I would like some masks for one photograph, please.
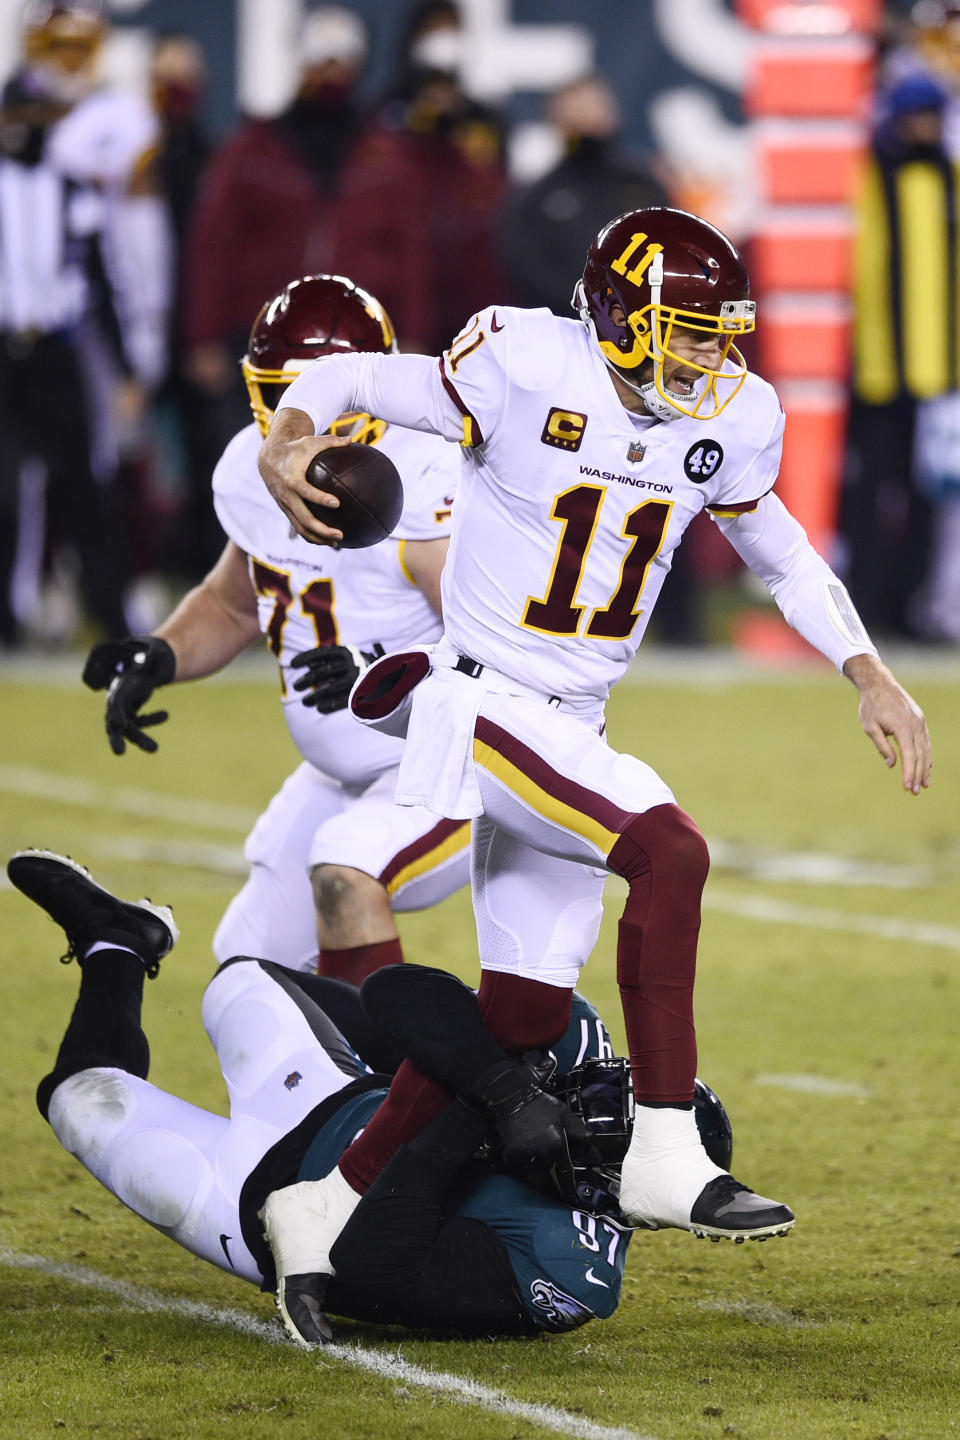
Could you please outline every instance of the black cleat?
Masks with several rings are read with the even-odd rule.
[[[315,1272],[285,1276],[279,1281],[276,1302],[286,1330],[297,1343],[306,1348],[329,1343],[334,1339],[333,1332],[323,1308],[326,1292],[331,1278],[329,1274]]]
[[[98,941],[111,942],[133,950],[143,961],[147,975],[152,978],[158,973],[160,959],[170,951],[178,938],[179,931],[169,907],[153,905],[148,899],[135,902],[121,900],[94,881],[86,869],[69,858],[42,849],[29,849],[16,853],[7,864],[7,873],[13,885],[43,909],[66,933],[69,948],[62,959],[65,964],[72,959],[80,960],[88,947]]]
[[[705,1186],[692,1208],[689,1228],[696,1236],[717,1241],[727,1237],[739,1244],[751,1238],[759,1240],[785,1235],[795,1225],[795,1215],[788,1206],[760,1196],[726,1173],[716,1177]]]

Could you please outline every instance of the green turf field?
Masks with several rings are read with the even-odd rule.
[[[795,1206],[799,1224],[788,1239],[734,1248],[671,1232],[635,1238],[619,1314],[560,1339],[462,1344],[342,1323],[333,1350],[309,1356],[279,1339],[271,1299],[190,1257],[125,1211],[59,1147],[33,1106],[35,1082],[49,1066],[75,991],[76,973],[57,965],[60,932],[14,890],[0,887],[0,1079],[4,1133],[0,1191],[0,1434],[6,1439],[176,1440],[180,1437],[477,1440],[540,1437],[783,1440],[938,1440],[960,1432],[960,1139],[957,1031],[960,1027],[960,673],[903,675],[929,715],[938,763],[930,793],[908,798],[859,731],[853,687],[822,670],[778,677],[712,670],[671,678],[641,664],[610,705],[610,739],[658,767],[710,839],[715,864],[707,889],[697,997],[702,1075],[720,1092],[734,1120],[737,1177]],[[101,702],[74,682],[9,670],[1,674],[0,836],[3,856],[32,843],[73,854],[110,888],[173,903],[184,937],[145,999],[155,1082],[212,1108],[223,1108],[223,1087],[198,1017],[213,928],[241,873],[244,830],[294,762],[270,680],[257,665],[248,674],[173,691],[159,755],[112,757],[102,735]],[[402,924],[409,957],[476,975],[470,903],[464,895]],[[604,933],[581,986],[622,1036],[612,963],[620,895],[611,884]]]

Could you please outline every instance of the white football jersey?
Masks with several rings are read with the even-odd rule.
[[[77,180],[93,182],[107,186],[123,186],[128,182],[136,165],[159,141],[158,121],[150,108],[136,93],[118,90],[97,90],[73,107],[51,130],[46,155],[58,172]]]
[[[701,509],[724,516],[749,511],[777,480],[784,418],[775,390],[753,374],[717,418],[657,422],[624,409],[595,341],[581,321],[497,306],[476,316],[441,359],[442,384],[459,413],[466,447],[450,552],[442,581],[446,637],[458,651],[552,695],[603,698],[623,674],[638,647],[682,534]]]
[[[624,408],[598,346],[584,324],[548,312],[491,307],[477,315],[442,357],[359,353],[318,359],[287,388],[280,407],[305,412],[318,434],[346,409],[365,410],[400,425],[461,442],[464,459],[442,589],[447,646],[525,688],[578,705],[604,701],[636,652],[682,534],[700,510],[709,513],[751,570],[763,579],[788,622],[839,667],[853,654],[876,653],[842,584],[771,490],[780,466],[784,415],[773,387],[751,374],[716,418],[659,421]]]
[[[328,773],[337,773],[324,732],[342,717],[324,716],[302,704],[303,695],[291,686],[305,672],[291,669],[292,658],[323,643],[350,644],[367,651],[379,644],[387,652],[436,641],[442,630],[441,621],[404,566],[405,542],[445,538],[450,532],[452,507],[460,467],[458,449],[437,437],[360,418],[357,425],[373,424],[384,432],[375,443],[395,462],[404,483],[404,507],[400,521],[391,537],[369,548],[352,550],[313,545],[292,533],[289,521],[271,498],[259,476],[257,461],[262,438],[255,423],[244,428],[230,441],[213,474],[215,511],[226,534],[247,554],[251,582],[256,593],[260,627],[280,667],[284,712],[293,740],[304,757]],[[400,744],[377,735],[378,746],[398,759]],[[366,731],[352,722],[358,745],[366,744]],[[352,762],[342,778],[356,777]]]

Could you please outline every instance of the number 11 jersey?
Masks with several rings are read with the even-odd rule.
[[[625,409],[598,348],[582,322],[498,306],[476,316],[439,361],[445,434],[461,425],[465,457],[443,586],[446,637],[458,651],[550,695],[604,699],[636,652],[682,534],[701,509],[717,516],[752,511],[775,482],[781,453],[783,414],[774,389],[753,374],[719,416],[709,420],[682,418],[664,424]]]

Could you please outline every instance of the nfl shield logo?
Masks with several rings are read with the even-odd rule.
[[[638,441],[635,441],[630,444],[626,453],[626,457],[629,463],[637,464],[643,460],[646,446]]]

